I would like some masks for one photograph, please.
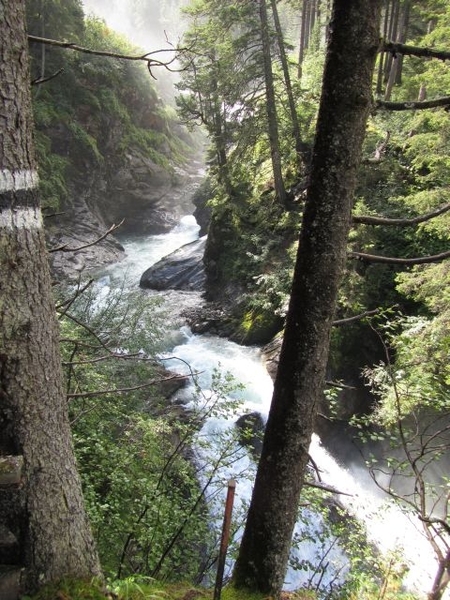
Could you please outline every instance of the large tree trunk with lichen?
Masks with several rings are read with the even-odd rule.
[[[339,286],[344,268],[357,170],[372,96],[372,77],[379,41],[379,23],[381,0],[335,0],[326,62],[310,180],[300,238],[290,302],[271,408],[246,526],[234,572],[235,586],[278,595],[283,584],[302,485],[308,459],[308,453],[318,401],[323,392],[330,334]]]
[[[24,25],[24,2],[20,0],[0,0],[0,113],[2,121],[0,134],[0,455],[18,457],[16,464],[23,462],[20,486],[0,480],[0,502],[1,534],[16,541],[15,560],[21,569],[21,591],[31,591],[46,582],[60,579],[65,576],[88,577],[100,572],[96,551],[84,508],[80,482],[73,451],[59,355],[58,330],[54,309],[41,214],[38,201],[37,177],[32,144],[32,122],[30,102],[27,43]],[[0,586],[0,597],[11,594],[11,589],[3,593]]]

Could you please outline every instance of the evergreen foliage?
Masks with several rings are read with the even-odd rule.
[[[99,289],[89,290],[61,303],[61,324],[62,352],[74,442],[87,505],[104,572],[111,579],[122,579],[135,574],[163,579],[201,581],[206,575],[215,553],[219,532],[209,521],[208,505],[224,484],[216,481],[216,471],[236,461],[236,441],[234,433],[218,433],[213,456],[210,444],[200,432],[205,417],[224,418],[238,409],[239,388],[229,375],[215,373],[207,394],[197,385],[188,410],[172,405],[166,398],[175,388],[172,374],[163,369],[157,356],[164,348],[163,336],[164,308],[136,292],[130,295],[119,289],[106,294]]]
[[[170,172],[175,164],[184,162],[191,149],[182,138],[174,111],[163,103],[144,65],[132,62],[79,53],[32,42],[30,47],[32,79],[37,81],[41,78],[50,77],[62,69],[60,74],[46,82],[33,86],[35,123],[37,132],[37,151],[40,170],[42,206],[54,209],[63,207],[70,197],[74,181],[85,179],[86,164],[118,166],[129,150],[134,148]],[[92,49],[133,55],[139,52],[127,39],[108,28],[103,20],[94,17],[84,18],[80,2],[59,3],[54,0],[28,3],[28,32],[38,36],[69,41]]]
[[[76,320],[61,316],[62,348],[76,448],[86,496],[105,571],[113,578],[141,573],[171,579],[200,579],[216,535],[206,525],[205,498],[190,451],[203,415],[195,412],[188,418],[163,408],[161,388],[142,388],[123,395],[117,392],[162,376],[153,359],[160,349],[155,306],[142,306],[139,300],[114,297],[100,308],[84,294],[70,310]],[[306,171],[299,171],[292,141],[292,125],[279,65],[274,61],[284,179],[291,192],[292,210],[286,211],[274,199],[263,99],[263,74],[257,18],[253,2],[194,0],[185,10],[190,22],[184,41],[195,49],[184,57],[178,100],[179,114],[187,123],[203,125],[210,137],[211,221],[206,258],[210,288],[240,290],[241,301],[235,308],[236,334],[242,341],[263,342],[281,327],[288,297],[302,211]],[[377,308],[382,313],[375,324],[366,320],[335,332],[330,367],[337,375],[362,381],[361,368],[375,392],[375,405],[362,407],[370,419],[359,425],[380,441],[399,443],[398,425],[418,415],[445,415],[448,411],[450,376],[448,361],[450,346],[450,273],[448,262],[410,267],[361,260],[349,262],[337,314],[338,319]],[[188,150],[176,135],[176,115],[162,103],[143,66],[32,45],[33,80],[63,68],[65,73],[33,89],[43,203],[55,210],[69,195],[69,180],[82,164],[102,164],[110,157],[111,143],[118,158],[133,146],[167,170]],[[447,204],[450,181],[450,128],[447,110],[403,112],[374,111],[368,128],[354,214],[412,219]],[[449,249],[450,212],[414,227],[356,224],[349,238],[349,251],[401,258],[434,255]],[[54,38],[69,39],[89,47],[128,53],[135,49],[95,17],[84,21],[80,2],[29,1],[29,32]],[[304,144],[312,143],[324,55],[322,38],[326,14],[313,31],[302,64],[301,79],[292,78]],[[401,81],[391,89],[392,102],[412,101],[425,92],[429,98],[449,95],[450,84],[447,63],[404,57]],[[412,7],[408,43],[445,48],[450,26],[450,7],[443,0],[431,0]],[[347,541],[352,570],[345,588],[346,598],[378,598],[380,582],[388,580],[390,566],[370,555],[351,554],[351,546],[360,543],[364,533],[353,531]],[[296,47],[290,19],[283,19],[290,38],[286,43],[294,76]],[[400,579],[393,575],[383,597],[402,597]],[[348,535],[348,522],[339,521],[333,534],[343,539]],[[119,139],[108,140],[104,134],[112,124],[120,129]],[[228,382],[217,381],[218,396],[226,397]],[[220,460],[231,460],[226,450]],[[314,571],[317,565],[299,566]]]

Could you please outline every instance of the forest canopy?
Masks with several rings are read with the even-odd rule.
[[[354,90],[333,107],[331,96],[323,95],[324,66],[330,60],[330,40],[338,38],[331,25],[332,3],[319,0],[130,1],[126,17],[141,38],[152,31],[152,43],[141,49],[94,14],[86,15],[81,1],[27,1],[34,143],[48,241],[86,221],[106,230],[131,206],[140,220],[141,200],[157,180],[167,187],[159,194],[162,202],[179,183],[205,143],[207,175],[197,195],[208,234],[204,258],[206,299],[215,309],[208,327],[242,344],[261,346],[270,343],[276,370],[281,340],[292,317],[297,277],[307,272],[311,261],[304,261],[320,202],[311,208],[318,155],[330,156],[332,147],[320,146],[320,111],[356,113],[367,99],[348,233],[341,254],[317,280],[317,303],[301,332],[289,338],[297,351],[311,320],[317,332],[324,323],[331,331],[325,378],[312,386],[314,394],[307,412],[311,431],[302,422],[288,452],[298,444],[307,458],[298,479],[307,483],[299,500],[325,515],[334,514],[324,539],[336,539],[350,565],[344,577],[322,588],[317,579],[326,580],[326,553],[315,561],[290,557],[290,566],[310,577],[305,587],[319,598],[410,598],[402,582],[401,560],[373,553],[365,531],[350,520],[338,502],[329,504],[330,490],[310,488],[320,480],[320,466],[306,467],[308,456],[306,455],[313,425],[325,446],[338,430],[360,447],[374,481],[403,510],[419,519],[438,568],[428,591],[431,600],[441,599],[449,580],[450,563],[447,479],[449,386],[450,386],[450,8],[445,0],[372,0],[367,3],[382,16],[376,35],[379,45],[369,89],[370,99]],[[102,570],[118,591],[125,577],[138,586],[147,578],[210,584],[221,532],[211,522],[208,506],[217,492],[211,483],[223,467],[232,468],[241,431],[219,436],[219,450],[214,462],[201,464],[192,458],[197,445],[205,455],[214,455],[199,435],[204,420],[212,415],[226,420],[240,410],[239,392],[231,374],[215,372],[209,391],[196,384],[191,410],[185,412],[167,400],[168,388],[179,386],[160,360],[168,335],[165,327],[169,320],[158,302],[146,296],[115,289],[99,309],[93,279],[62,281],[60,272],[52,295],[56,297],[56,324],[41,232],[26,243],[13,240],[9,249],[37,246],[18,286],[3,292],[9,311],[2,309],[2,396],[0,423],[9,455],[25,456],[24,494],[30,494],[38,455],[28,451],[27,440],[34,427],[25,396],[8,388],[15,376],[10,364],[26,361],[12,327],[3,326],[19,300],[27,294],[26,271],[37,272],[36,289],[46,289],[39,320],[48,317],[49,331],[59,331],[60,344],[48,350],[62,362],[62,375],[55,366],[57,393],[46,394],[44,381],[31,406],[51,406],[52,395],[61,402],[53,413],[66,415],[72,432],[80,479]],[[31,551],[18,546],[33,543],[35,516],[28,513],[22,524],[14,512],[4,521],[19,542],[13,547],[18,563],[27,561],[28,592],[55,576],[40,575]],[[94,53],[136,56],[167,45],[178,60],[155,72],[144,63]],[[328,292],[335,263],[342,259],[344,270],[330,318],[318,309]],[[231,557],[235,561],[247,508],[235,515]],[[291,370],[296,387],[289,411],[299,400],[304,373]],[[346,184],[352,185],[348,163],[345,170],[336,158],[326,174],[336,167]],[[258,591],[278,595],[282,585],[263,581]],[[26,425],[11,427],[9,415],[24,412]],[[1,257],[2,281],[9,281],[10,263]],[[87,569],[92,574],[100,572],[94,550]],[[169,23],[180,39],[169,40],[162,32]],[[330,194],[328,217],[343,194]],[[25,156],[16,171],[33,171]],[[339,10],[350,10],[342,0],[333,3],[339,17]],[[321,342],[320,357],[327,356],[328,342]],[[71,50],[42,40],[72,44]],[[175,102],[169,100],[168,87],[175,89]],[[130,179],[144,192],[139,199]],[[313,259],[313,272],[319,273],[319,260]],[[358,144],[347,140],[349,154]],[[103,3],[110,11],[120,3]],[[26,503],[14,503],[27,513]]]

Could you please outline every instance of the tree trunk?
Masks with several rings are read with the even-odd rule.
[[[410,10],[411,6],[409,0],[406,0],[402,7],[402,12],[401,19],[400,32],[398,40],[401,43],[405,43],[407,39],[409,25],[410,15]],[[402,84],[403,65],[404,59],[404,55],[402,54],[398,57],[398,61],[395,84],[399,86]]]
[[[392,53],[389,53],[385,60],[385,69],[384,78],[386,85],[384,100],[388,100],[390,98],[392,87],[395,80],[396,67],[398,59],[398,57],[394,57]],[[400,0],[392,0],[388,32],[389,41],[393,41],[397,40],[398,28],[400,9]]]
[[[308,159],[308,149],[307,145],[303,143],[301,136],[299,121],[297,113],[291,80],[288,61],[286,54],[282,30],[278,12],[276,0],[270,0],[279,50],[288,101],[292,124],[292,129],[296,152],[298,159],[298,166],[301,167],[307,163]]]
[[[390,41],[402,43],[406,42],[409,19],[409,2],[407,2],[400,7],[399,3],[396,4],[393,16],[392,31]],[[390,66],[390,69],[388,74],[384,98],[387,102],[391,97],[393,88],[395,84],[400,84],[401,80],[403,64],[403,55],[394,56],[390,53],[388,58]]]
[[[377,82],[376,91],[377,95],[381,95],[383,92],[384,83],[385,83],[384,77],[384,73],[385,63],[388,58],[385,53],[380,53],[378,60],[378,65]],[[383,39],[387,41],[388,39],[389,17],[389,3],[390,2],[386,1],[386,5],[384,10],[383,19]]]
[[[275,192],[278,199],[284,207],[286,203],[286,195],[282,173],[281,162],[281,156],[279,144],[279,137],[277,120],[276,103],[272,68],[271,49],[266,0],[259,0],[259,10],[261,26],[261,35],[263,54],[264,70],[264,74],[266,93],[266,107],[268,123],[268,133],[270,146]]]
[[[301,80],[302,74],[302,66],[304,58],[306,46],[306,18],[307,4],[308,0],[303,0],[302,3],[301,19],[301,23],[299,41],[298,64],[298,71],[297,75],[299,80]]]
[[[0,517],[5,528],[15,535],[18,541],[18,561],[23,568],[22,591],[29,591],[48,581],[68,576],[89,577],[100,572],[96,551],[84,508],[80,482],[73,452],[59,354],[58,329],[54,310],[41,213],[38,200],[37,176],[32,143],[33,128],[30,101],[27,42],[24,25],[24,2],[20,0],[0,0],[0,112],[2,119],[0,134],[0,387],[0,453],[23,456],[23,477],[21,489],[16,495],[0,490]]]
[[[330,334],[337,298],[338,289],[344,268],[356,177],[372,94],[372,78],[379,41],[379,24],[381,0],[335,0],[313,156],[312,168],[300,238],[290,302],[273,397],[247,521],[234,574],[235,585],[270,594],[279,594],[283,584],[303,480],[308,459],[308,452],[318,401],[323,392]]]

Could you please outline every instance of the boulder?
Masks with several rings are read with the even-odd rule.
[[[203,260],[203,256],[206,240],[206,236],[200,239],[183,246],[159,261],[144,272],[140,280],[140,287],[158,290],[166,290],[170,289],[194,291],[201,291],[204,285],[205,279]]]
[[[259,460],[262,448],[262,443],[265,425],[262,415],[258,412],[254,411],[243,415],[238,418],[235,424],[238,430],[238,433],[240,444],[248,449],[256,462]]]

